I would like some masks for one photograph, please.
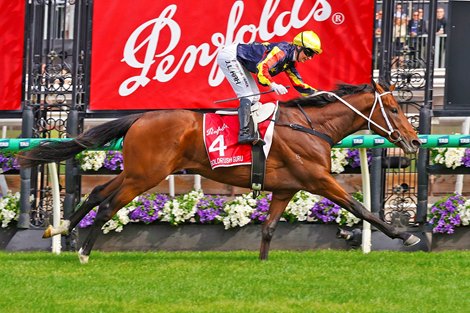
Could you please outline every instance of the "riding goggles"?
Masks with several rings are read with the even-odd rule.
[[[304,48],[303,50],[305,55],[308,57],[312,57],[317,54],[311,49],[309,48]]]

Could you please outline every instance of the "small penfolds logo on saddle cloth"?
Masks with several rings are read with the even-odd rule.
[[[212,169],[219,167],[226,167],[251,164],[251,144],[238,144],[238,134],[239,126],[238,115],[220,115],[212,113],[205,113],[204,120],[203,136],[206,149]],[[274,130],[274,123],[272,117],[258,124],[258,127],[260,135],[266,143],[263,147],[264,152],[267,158],[272,142],[272,138]]]

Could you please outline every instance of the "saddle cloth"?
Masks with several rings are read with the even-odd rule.
[[[251,164],[251,144],[238,144],[238,138],[239,124],[238,115],[221,115],[213,113],[205,113],[203,119],[203,136],[206,149],[212,169],[220,167],[226,167]],[[267,158],[272,144],[272,138],[274,130],[274,122],[273,117],[278,109],[276,104],[273,112],[269,117],[262,122],[258,124],[258,130],[261,137],[266,143],[263,147],[263,152]]]

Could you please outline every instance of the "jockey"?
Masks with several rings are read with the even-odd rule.
[[[295,67],[296,62],[304,62],[311,59],[314,55],[322,53],[321,43],[317,34],[312,31],[304,31],[295,36],[292,43],[285,42],[271,43],[267,42],[263,43],[255,42],[247,44],[235,44],[224,47],[217,56],[217,62],[225,76],[240,99],[240,105],[238,109],[240,126],[238,143],[253,143],[258,142],[250,115],[251,105],[259,101],[259,90],[255,81],[250,73],[255,73],[258,81],[262,86],[268,86],[279,95],[287,94],[287,87],[273,81],[273,77],[282,72],[286,73],[294,88],[303,95],[309,95],[315,93],[316,89],[304,83]]]

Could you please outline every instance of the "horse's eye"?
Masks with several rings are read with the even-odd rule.
[[[391,111],[392,113],[397,114],[398,113],[398,109],[396,108],[392,108]]]

